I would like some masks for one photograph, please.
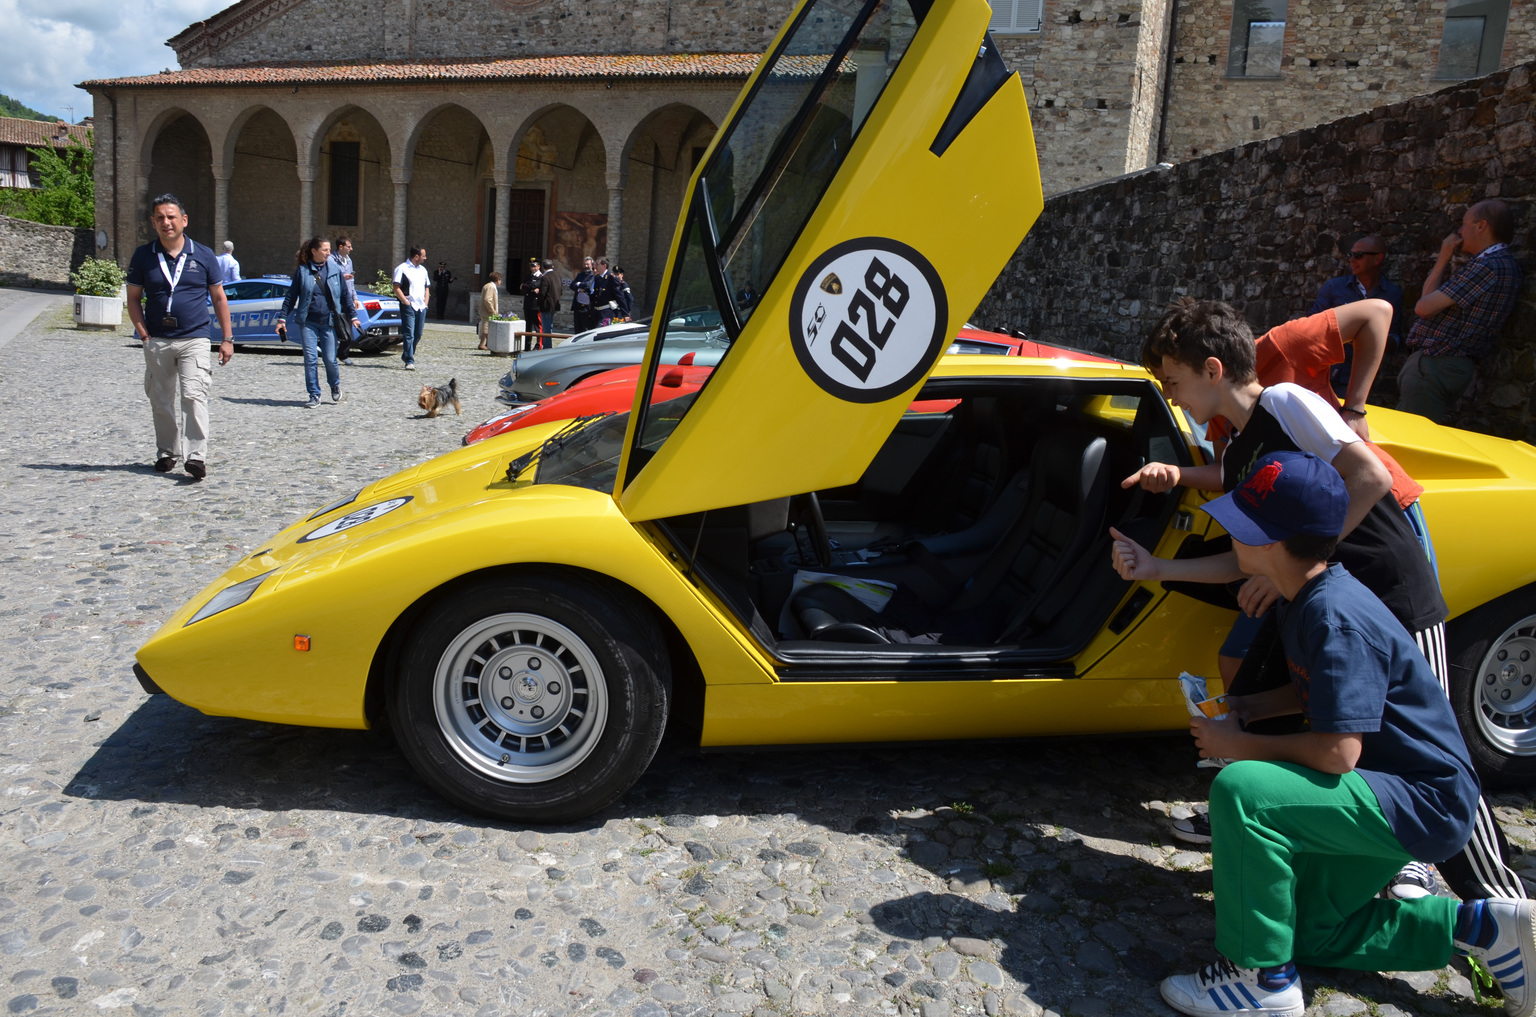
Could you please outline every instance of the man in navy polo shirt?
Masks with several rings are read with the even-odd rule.
[[[135,249],[127,273],[127,310],[146,353],[145,390],[151,402],[158,453],[155,470],[166,474],[184,457],[186,473],[196,480],[205,478],[208,431],[207,401],[212,381],[210,300],[223,336],[219,354],[221,367],[233,357],[232,326],[220,268],[212,250],[184,235],[188,219],[181,201],[170,193],[153,199],[150,219],[158,239]]]

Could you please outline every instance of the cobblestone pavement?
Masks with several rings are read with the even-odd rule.
[[[397,358],[361,358],[344,374],[349,401],[305,410],[300,361],[292,352],[243,352],[216,373],[209,480],[155,475],[149,414],[140,386],[142,356],[126,335],[75,332],[64,309],[47,312],[7,347],[3,370],[11,404],[0,429],[0,614],[5,620],[0,685],[0,999],[12,1013],[615,1015],[677,1017],[711,1014],[1164,1014],[1155,979],[1212,959],[1209,856],[1168,842],[1167,814],[1203,797],[1206,782],[1184,738],[662,757],[613,810],[570,828],[519,829],[455,812],[416,780],[394,748],[367,733],[291,728],[203,716],[164,697],[145,697],[129,672],[134,649],[170,611],[276,528],[377,476],[453,446],[467,427],[490,413],[502,361],[475,353],[468,329],[429,329],[416,374],[400,371]],[[1305,971],[1312,1016],[1480,1013],[1461,969],[1396,976]],[[458,378],[466,415],[422,420],[413,400],[420,383]],[[1528,798],[1494,798],[1512,840],[1534,844]]]

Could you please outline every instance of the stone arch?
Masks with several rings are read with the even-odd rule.
[[[327,238],[345,234],[353,241],[354,281],[371,285],[378,272],[387,272],[404,257],[393,245],[394,189],[391,175],[393,144],[377,112],[371,105],[351,103],[331,111],[314,123],[306,146],[310,165],[315,167],[314,204],[315,230]]]
[[[527,257],[552,257],[567,278],[580,270],[583,257],[601,255],[606,250],[608,213],[607,146],[598,127],[582,108],[563,101],[541,106],[521,121],[509,157],[511,206],[509,213],[507,264],[503,269],[510,289],[523,277]]]
[[[292,130],[285,119],[270,107],[258,106],[244,111],[232,124],[224,148],[229,180],[228,212],[229,238],[235,245],[235,255],[245,276],[291,272],[294,253],[300,242],[300,184],[297,172],[298,146]]]
[[[715,121],[691,104],[672,102],[652,110],[637,123],[626,138],[621,155],[624,181],[619,256],[638,306],[655,307],[676,222],[685,204],[688,182],[717,128]]]
[[[215,151],[214,167],[228,170],[232,169],[236,146],[243,131],[253,118],[263,114],[271,114],[289,134],[289,139],[296,149],[296,133],[286,117],[276,109],[263,103],[253,103],[223,123],[213,125],[210,135]],[[276,126],[269,122],[268,131]],[[218,133],[221,128],[223,132],[222,137]]]
[[[468,317],[468,297],[477,287],[476,265],[481,263],[495,224],[487,219],[497,162],[489,134],[481,118],[461,105],[454,103],[441,105],[415,123],[404,159],[411,172],[405,243],[427,248],[427,268],[434,269],[444,261],[456,280],[449,290],[448,316]],[[433,312],[444,288],[436,285]]]
[[[182,202],[189,217],[188,233],[197,242],[212,244],[215,221],[215,185],[212,173],[212,148],[208,132],[199,118],[183,108],[174,107],[158,113],[145,133],[140,164],[147,183],[138,203],[137,226],[138,243],[146,242],[150,237],[148,200],[162,193],[174,193]]]

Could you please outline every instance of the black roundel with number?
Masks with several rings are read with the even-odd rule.
[[[797,282],[790,308],[790,336],[797,358],[810,377],[826,392],[851,402],[872,403],[888,400],[908,390],[928,372],[948,344],[948,304],[942,281],[929,261],[911,246],[887,238],[865,237],[842,242],[819,256]]]

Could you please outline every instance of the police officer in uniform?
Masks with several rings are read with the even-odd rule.
[[[596,319],[595,326],[600,327],[609,325],[615,317],[620,317],[618,298],[618,282],[609,270],[608,258],[599,258],[597,273],[593,283],[593,313]]]
[[[613,321],[627,321],[633,318],[633,294],[631,288],[624,279],[624,269],[620,266],[615,266],[612,273],[615,286],[615,295],[616,311]]]
[[[151,402],[158,454],[155,471],[166,474],[183,458],[187,474],[197,481],[206,477],[208,426],[207,402],[212,380],[210,302],[223,336],[219,351],[219,365],[227,364],[233,355],[231,318],[222,283],[222,274],[213,250],[184,235],[188,219],[181,201],[169,192],[152,200],[150,222],[158,238],[134,250],[127,273],[127,309],[135,331],[143,342],[145,361],[145,391]]]

